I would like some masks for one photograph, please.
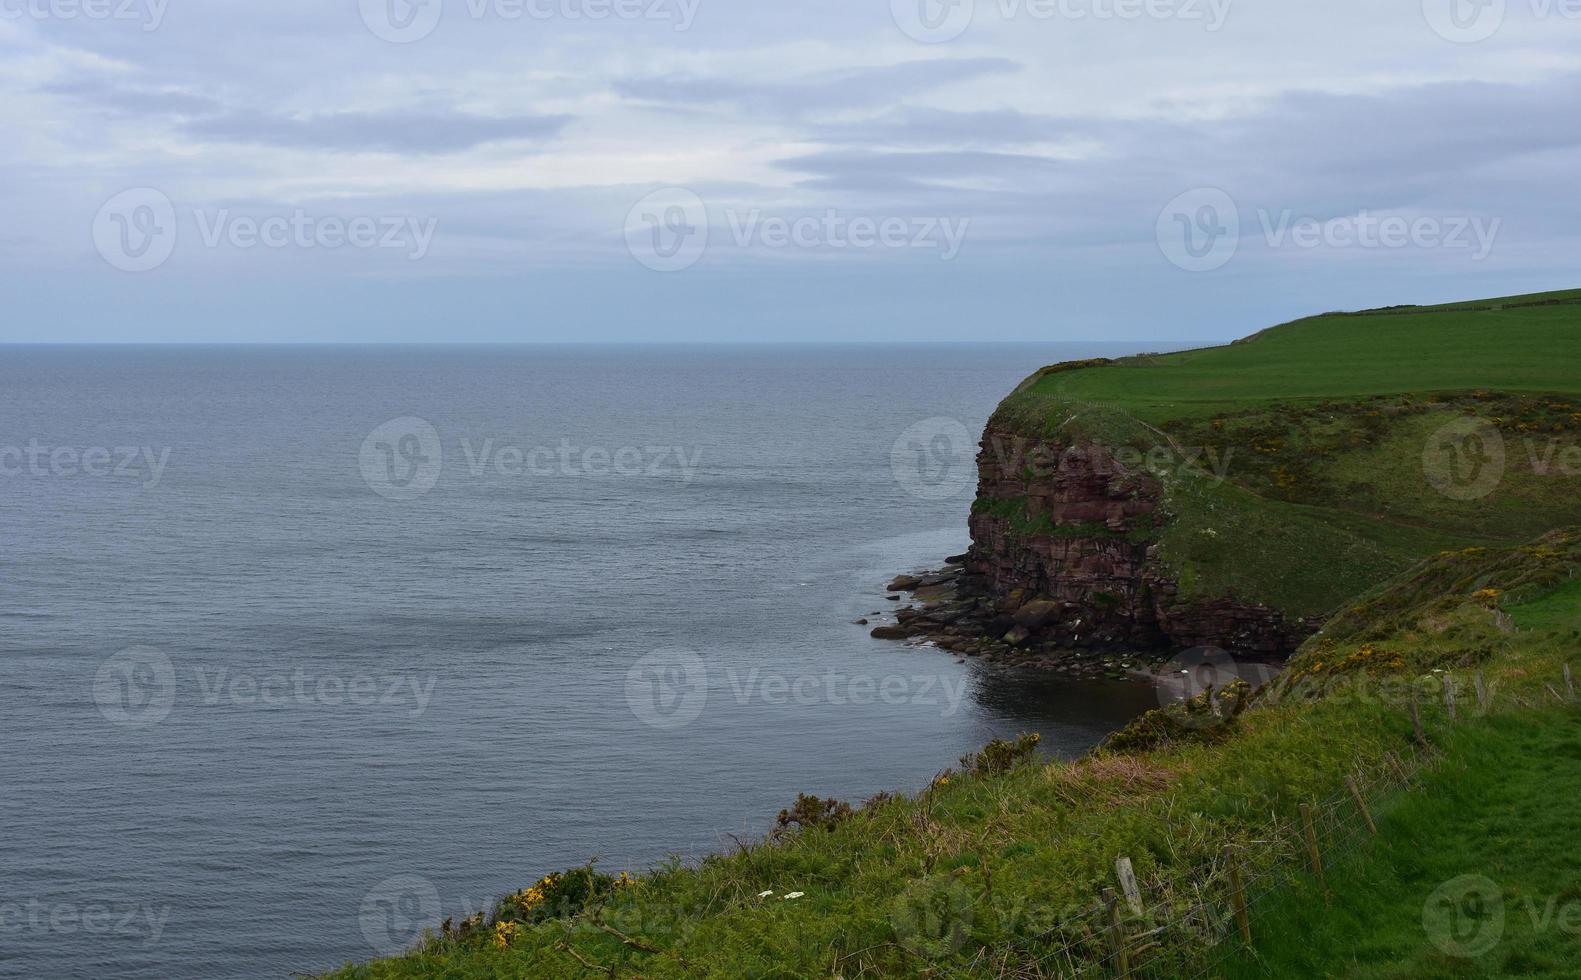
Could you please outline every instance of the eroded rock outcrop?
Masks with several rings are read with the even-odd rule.
[[[896,580],[895,587],[913,592],[920,605],[902,609],[898,626],[884,629],[884,636],[927,636],[951,651],[999,655],[1041,663],[1061,660],[1055,650],[1163,650],[1215,646],[1247,653],[1280,654],[1293,651],[1320,623],[1290,618],[1275,610],[1226,598],[1182,598],[1175,576],[1159,556],[1159,537],[1169,521],[1163,486],[1146,465],[1142,451],[1117,452],[1095,442],[1028,437],[990,426],[981,443],[978,496],[970,519],[972,546],[942,580]]]

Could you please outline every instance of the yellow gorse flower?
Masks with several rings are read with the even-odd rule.
[[[545,902],[549,890],[558,884],[560,875],[552,874],[543,878],[536,884],[510,897],[511,902],[515,905],[524,913],[530,912]]]
[[[493,939],[494,944],[497,948],[504,949],[509,947],[511,943],[517,936],[520,930],[519,924],[512,922],[502,922],[496,924]]]

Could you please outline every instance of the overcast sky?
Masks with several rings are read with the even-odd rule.
[[[5,259],[0,340],[185,341],[1226,340],[1308,312],[1580,286],[1577,177],[1581,172],[1581,3],[1546,0],[407,0],[0,0],[0,249]]]

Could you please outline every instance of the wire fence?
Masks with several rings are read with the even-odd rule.
[[[1254,942],[1257,911],[1273,896],[1299,880],[1323,879],[1324,869],[1364,849],[1377,833],[1374,812],[1386,799],[1410,790],[1444,754],[1431,745],[1415,701],[1407,706],[1414,736],[1409,746],[1385,754],[1375,767],[1349,776],[1343,789],[1328,797],[1299,805],[1295,815],[1280,815],[1254,839],[1228,844],[1214,858],[1189,870],[1137,881],[1125,856],[1116,861],[1116,887],[1103,889],[1090,908],[1027,937],[981,950],[959,973],[1022,980],[1050,978],[1116,978],[1120,980],[1187,979],[1220,976],[1226,964]],[[1473,678],[1444,677],[1442,719],[1453,725],[1465,715],[1487,716],[1496,710],[1479,673]],[[1567,666],[1561,683],[1544,685],[1545,694],[1563,703],[1576,700],[1575,685]],[[1545,700],[1541,694],[1534,698],[1511,697],[1498,707],[1526,707]]]
[[[1299,875],[1312,873],[1362,846],[1370,835],[1371,808],[1379,801],[1410,786],[1435,756],[1430,750],[1419,749],[1395,756],[1383,769],[1351,780],[1345,791],[1302,808],[1301,818],[1281,821],[1254,840],[1225,847],[1215,858],[1168,883],[1156,878],[1127,888],[1122,874],[1119,890],[1107,889],[1089,911],[1064,921],[1034,937],[991,952],[973,971],[1008,977],[1048,977],[1191,978],[1217,975],[1224,958],[1236,953],[1231,941],[1239,934],[1248,939],[1256,907]]]

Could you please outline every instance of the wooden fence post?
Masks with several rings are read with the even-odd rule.
[[[1572,701],[1575,697],[1575,688],[1570,665],[1567,663],[1563,665],[1563,674],[1566,687],[1569,697]]]
[[[1355,776],[1346,776],[1346,785],[1358,807],[1371,834],[1376,837],[1378,832],[1365,800],[1354,777]]]
[[[1445,674],[1442,679],[1443,699],[1450,721],[1454,722],[1458,720],[1457,714],[1455,682],[1451,675]]]
[[[1299,805],[1303,829],[1303,834],[1312,871],[1319,879],[1321,883],[1324,879],[1324,873],[1315,826],[1310,805],[1304,802]]]
[[[1115,960],[1117,975],[1122,980],[1130,980],[1131,969],[1124,927],[1117,897],[1113,887],[1106,887],[1103,891],[1103,903],[1107,913],[1109,936]]]
[[[1120,856],[1116,862],[1116,871],[1123,895],[1133,914],[1139,917],[1143,915],[1145,911],[1132,861],[1128,856]]]
[[[1253,942],[1239,858],[1234,846],[1226,845],[1223,851],[1223,858],[1228,866],[1232,905],[1243,941],[1247,946]]]
[[[1489,699],[1483,671],[1479,670],[1474,674],[1474,684],[1479,710],[1485,715],[1489,713]]]
[[[1409,776],[1403,764],[1396,753],[1391,750],[1386,752],[1384,758],[1396,780],[1403,786],[1409,782]]]
[[[1428,746],[1428,742],[1420,715],[1417,692],[1413,686],[1412,697],[1408,704],[1408,710],[1413,729],[1413,736],[1416,742],[1424,748]]]

